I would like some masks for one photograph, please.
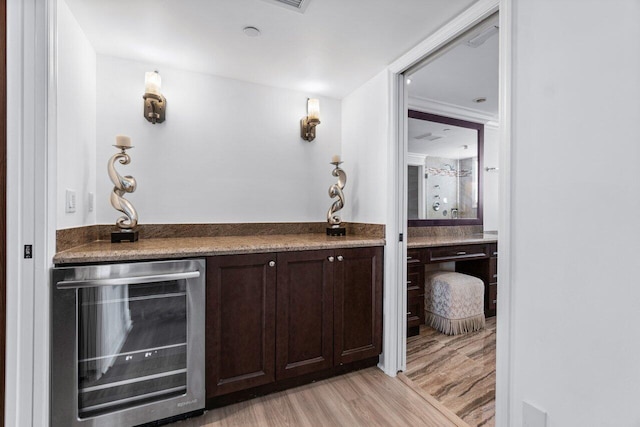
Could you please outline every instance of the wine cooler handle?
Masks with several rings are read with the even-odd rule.
[[[201,273],[198,271],[192,271],[188,272],[171,273],[155,275],[151,275],[127,277],[101,279],[79,280],[71,280],[61,281],[57,283],[57,288],[61,289],[78,288],[83,288],[103,286],[124,285],[138,284],[176,280],[195,278],[199,277]]]

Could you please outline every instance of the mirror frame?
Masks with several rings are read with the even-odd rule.
[[[482,185],[484,173],[483,153],[484,131],[484,124],[427,113],[414,110],[408,110],[408,118],[431,121],[455,126],[473,129],[477,130],[478,134],[477,148],[478,152],[478,199],[477,218],[471,219],[408,219],[408,227],[450,226],[475,225],[483,225],[483,192]]]

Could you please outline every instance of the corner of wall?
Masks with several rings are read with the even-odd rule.
[[[57,0],[57,30],[56,63],[57,69],[56,90],[56,136],[57,163],[63,166],[57,168],[56,223],[58,229],[75,227],[95,224],[96,220],[95,207],[89,211],[89,192],[95,193],[96,117],[96,52],[64,0]],[[65,210],[65,194],[67,189],[76,191],[76,212],[68,214]]]

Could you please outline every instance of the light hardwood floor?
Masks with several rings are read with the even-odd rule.
[[[496,358],[496,317],[488,319],[484,330],[469,334],[454,336],[447,336],[425,325],[421,326],[420,335],[407,339],[407,369],[404,373],[412,382],[456,414],[471,426],[490,427],[495,425],[495,380]]]
[[[170,427],[177,427],[286,426],[395,426],[459,427],[462,423],[453,421],[398,378],[389,377],[376,367],[363,370],[251,400],[206,412],[203,416],[171,424]]]

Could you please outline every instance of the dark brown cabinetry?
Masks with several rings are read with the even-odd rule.
[[[382,247],[360,248],[209,257],[207,261],[207,299],[206,386],[208,399],[270,384],[274,385],[274,389],[282,388],[300,378],[312,379],[315,374],[327,375],[340,366],[377,357],[381,353],[382,330]]]
[[[275,380],[275,354],[276,262],[276,254],[253,254],[249,255],[208,257],[207,261],[206,320],[206,386],[207,398],[270,383]]]
[[[333,251],[312,251],[281,253],[277,255],[277,315],[276,338],[276,379],[289,378],[328,368],[333,365],[333,288],[334,266],[330,259],[335,259]]]
[[[382,347],[382,247],[368,248],[348,249],[337,251],[336,262],[334,274],[334,365],[341,365],[377,356],[381,353]]]
[[[495,316],[497,311],[497,244],[477,245],[475,246],[484,246],[483,250],[487,254],[481,259],[475,259],[464,262],[456,262],[456,271],[474,276],[482,279],[485,285],[485,295],[484,299],[485,305],[485,316],[490,317]]]
[[[411,336],[419,334],[419,326],[425,322],[424,303],[424,283],[425,277],[423,253],[420,249],[408,249],[407,254],[407,335]]]
[[[419,325],[424,323],[424,270],[426,264],[435,264],[447,262],[455,262],[455,271],[471,275],[482,279],[485,285],[485,317],[496,316],[497,306],[497,243],[477,243],[450,246],[445,246],[418,248],[411,248],[407,250],[407,336],[417,335],[419,331]]]

